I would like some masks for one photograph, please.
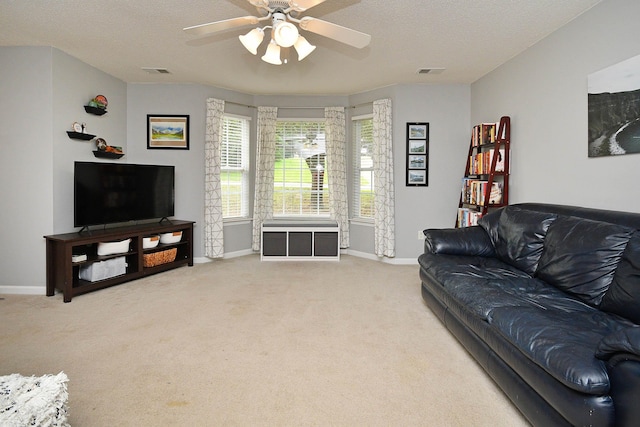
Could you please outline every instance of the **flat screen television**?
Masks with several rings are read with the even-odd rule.
[[[133,221],[169,218],[174,215],[175,179],[175,166],[87,162],[74,162],[74,226],[83,228],[93,225],[100,225]]]

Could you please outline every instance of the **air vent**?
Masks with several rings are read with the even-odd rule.
[[[446,69],[442,68],[420,68],[422,69],[418,69],[417,74],[439,74],[441,73]]]
[[[143,67],[142,69],[146,72],[150,74],[171,74],[170,71],[165,68],[157,68]]]

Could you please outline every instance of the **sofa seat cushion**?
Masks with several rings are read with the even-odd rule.
[[[548,283],[594,306],[599,306],[612,281],[623,253],[634,231],[633,229],[613,224],[574,217],[561,216],[549,227],[544,243],[544,247],[535,276]]]
[[[586,304],[539,280],[530,278],[504,278],[500,280],[475,278],[470,280],[461,280],[449,283],[446,287],[450,295],[478,316],[485,320],[489,319],[496,308],[503,307],[532,307],[547,310],[547,309],[556,310],[566,313],[581,312],[589,308]]]
[[[572,389],[586,394],[607,395],[610,385],[605,363],[595,357],[595,352],[602,338],[629,325],[626,321],[585,305],[583,310],[575,310],[568,316],[564,310],[529,307],[500,307],[493,310],[489,318],[489,324],[531,360],[560,382]]]
[[[507,277],[516,277],[529,278],[530,276],[516,268],[494,257],[455,255],[424,253],[419,256],[418,260],[420,267],[427,271],[439,282],[445,284],[451,280],[458,281],[462,277],[468,278],[499,279]]]

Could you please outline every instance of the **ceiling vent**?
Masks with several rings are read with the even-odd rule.
[[[143,67],[142,69],[146,72],[150,74],[171,74],[170,71],[165,68],[157,68]]]
[[[439,74],[441,73],[446,69],[442,68],[420,68],[422,69],[418,69],[417,74]]]

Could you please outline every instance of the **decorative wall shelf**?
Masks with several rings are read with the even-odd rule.
[[[87,113],[100,116],[106,114],[108,110],[100,108],[86,105],[85,104],[84,108]]]
[[[124,156],[124,153],[117,153],[101,151],[93,151],[94,156],[98,158],[114,159],[118,159]]]
[[[91,134],[78,132],[72,131],[67,131],[68,136],[72,139],[85,140],[87,141],[93,139],[97,135],[93,135]]]

